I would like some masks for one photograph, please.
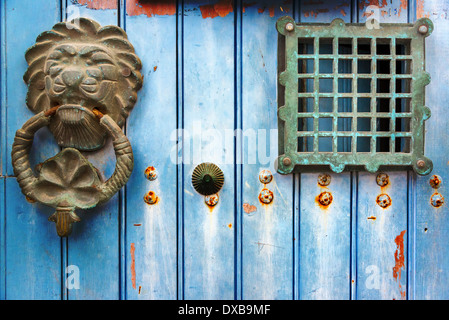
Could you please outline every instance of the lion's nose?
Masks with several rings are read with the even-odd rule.
[[[81,71],[73,70],[65,70],[61,75],[64,82],[68,87],[76,87],[80,84],[83,79],[83,74]]]

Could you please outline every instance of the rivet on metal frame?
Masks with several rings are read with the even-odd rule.
[[[158,173],[154,166],[149,166],[145,171],[145,176],[148,180],[153,181],[157,179]]]
[[[431,197],[431,205],[436,208],[437,208],[441,207],[444,203],[444,198],[441,194],[436,192]]]
[[[329,185],[331,182],[331,176],[328,174],[320,174],[318,177],[318,183],[319,185],[324,187]]]
[[[379,206],[384,209],[385,209],[391,206],[392,202],[392,201],[389,195],[385,194],[381,194],[377,197],[376,201]]]
[[[264,184],[268,184],[272,181],[273,177],[271,171],[267,170],[262,170],[259,175],[259,181]]]
[[[259,195],[259,200],[264,204],[270,204],[273,200],[274,196],[272,191],[266,188],[262,189]]]

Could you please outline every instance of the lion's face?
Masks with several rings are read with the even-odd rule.
[[[48,55],[45,65],[45,85],[47,92],[53,101],[57,101],[60,105],[73,104],[78,104],[91,110],[96,107],[107,108],[108,102],[113,96],[113,92],[117,87],[118,73],[118,69],[114,62],[114,58],[105,50],[98,46],[93,46],[89,44],[81,44],[75,45],[67,44],[58,46]]]
[[[80,18],[80,29],[67,28],[65,23],[56,24],[51,31],[44,33],[38,37],[37,44],[28,50],[26,56],[30,66],[23,79],[30,85],[26,103],[35,112],[44,111],[54,106],[60,106],[50,124],[50,129],[62,147],[74,147],[81,150],[94,150],[103,146],[106,135],[91,110],[95,109],[110,116],[121,126],[137,99],[136,91],[141,87],[140,62],[126,38],[126,34],[118,27],[110,26],[102,28],[92,20]],[[49,42],[42,38],[49,38],[49,33],[52,38],[59,38],[59,41]]]

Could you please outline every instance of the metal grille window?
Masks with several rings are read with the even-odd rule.
[[[383,168],[406,169],[412,167],[418,174],[425,175],[432,171],[432,162],[424,156],[424,121],[430,117],[430,111],[425,105],[425,86],[430,83],[430,77],[425,71],[425,37],[432,33],[433,25],[429,19],[421,19],[414,24],[382,24],[380,29],[369,29],[363,24],[346,24],[339,18],[328,24],[296,24],[289,16],[278,19],[277,28],[279,33],[278,52],[278,88],[279,146],[278,171],[284,175],[293,171],[312,171],[318,167],[329,166],[335,172],[364,168],[371,173]]]

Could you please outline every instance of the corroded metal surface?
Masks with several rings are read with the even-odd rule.
[[[318,177],[318,184],[323,187],[330,185],[331,181],[331,176],[328,174],[320,174]]]
[[[55,222],[58,235],[64,238],[71,233],[73,223],[81,220],[75,213],[75,209],[89,209],[106,202],[125,185],[131,174],[134,165],[132,149],[129,141],[120,128],[136,101],[137,93],[142,84],[142,77],[140,73],[141,64],[123,30],[114,26],[102,27],[94,21],[80,17],[75,24],[66,22],[56,24],[53,29],[39,35],[34,46],[28,49],[25,56],[29,66],[24,76],[24,80],[28,85],[27,106],[37,114],[27,121],[16,133],[11,153],[14,172],[23,193],[29,201],[36,201],[52,207],[57,210],[48,220]],[[65,148],[55,156],[38,165],[36,177],[30,167],[29,154],[36,131],[45,126],[49,126],[59,145]],[[101,148],[107,136],[111,136],[116,158],[115,171],[108,180],[102,181],[97,169],[81,154],[79,150],[89,151]]]
[[[122,187],[126,184],[132,171],[133,165],[133,156],[131,146],[127,138],[112,118],[106,115],[99,120],[99,124],[112,138],[117,161],[115,170],[111,178],[104,182],[101,182],[96,169],[83,157],[79,151],[73,148],[67,148],[63,150],[54,157],[47,160],[41,166],[36,178],[30,166],[28,153],[31,147],[35,132],[40,128],[48,124],[52,115],[40,112],[25,123],[22,128],[17,131],[12,150],[12,163],[16,177],[24,195],[28,198],[50,206],[56,208],[56,213],[49,218],[56,223],[58,235],[67,237],[71,231],[71,224],[80,220],[73,211],[77,209],[87,209],[106,202]]]
[[[152,181],[156,180],[158,175],[157,170],[152,166],[148,166],[144,173],[146,178],[151,181]]]
[[[149,191],[144,197],[144,202],[150,205],[156,204],[157,203],[159,199],[157,195],[153,192],[155,191]]]
[[[259,199],[262,204],[269,204],[273,201],[274,195],[272,191],[266,188],[262,189],[259,195]]]
[[[49,31],[45,31],[38,36],[35,44],[27,50],[25,56],[29,66],[23,78],[28,85],[28,92],[26,100],[28,107],[35,113],[47,110],[56,105],[61,106],[49,123],[49,127],[59,145],[63,147],[73,147],[79,150],[95,150],[101,148],[104,144],[107,133],[99,124],[92,111],[96,109],[109,116],[121,127],[137,100],[137,91],[142,87],[141,63],[125,33],[121,28],[114,26],[101,27],[97,22],[84,18],[76,19],[76,24],[65,22],[58,23]]]
[[[433,167],[432,161],[424,156],[424,123],[431,115],[430,109],[425,106],[425,88],[430,82],[430,75],[425,72],[425,38],[433,32],[433,23],[425,17],[414,24],[383,24],[381,29],[369,29],[363,24],[345,24],[343,20],[335,19],[331,24],[296,24],[291,17],[281,17],[276,24],[279,33],[278,68],[279,95],[278,99],[279,145],[278,172],[284,175],[293,172],[315,171],[314,167],[325,165],[337,173],[347,170],[365,170],[376,173],[380,168],[403,169],[412,168],[420,175],[429,174]]]
[[[268,184],[272,181],[273,177],[271,171],[267,170],[262,170],[259,175],[259,181],[264,184]]]
[[[378,186],[383,187],[387,186],[389,183],[389,178],[388,174],[384,173],[379,173],[376,178],[376,182]]]
[[[391,206],[392,202],[392,201],[389,195],[385,194],[381,194],[377,197],[376,201],[379,206],[384,209],[385,209]]]

